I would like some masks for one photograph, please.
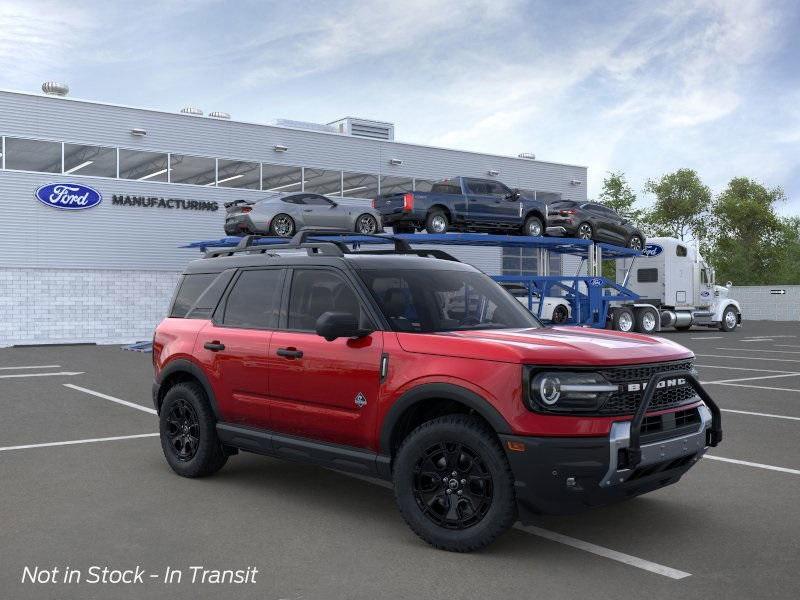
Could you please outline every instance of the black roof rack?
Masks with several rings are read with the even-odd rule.
[[[307,227],[301,229],[290,239],[284,243],[254,244],[259,239],[274,239],[274,236],[254,234],[244,236],[235,247],[216,248],[206,251],[205,258],[213,258],[233,255],[241,252],[266,254],[276,256],[272,251],[295,249],[306,249],[309,254],[321,253],[336,256],[352,253],[347,244],[357,245],[363,240],[359,238],[371,238],[385,242],[392,242],[395,247],[391,250],[377,250],[359,251],[358,254],[405,254],[449,260],[459,262],[456,258],[446,252],[436,249],[413,249],[407,241],[396,236],[383,234],[359,234],[346,229],[319,227],[311,228]],[[333,239],[309,239],[316,236],[322,236]],[[335,236],[340,236],[346,239],[335,239]]]

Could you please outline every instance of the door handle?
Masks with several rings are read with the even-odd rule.
[[[303,212],[309,213],[312,212],[312,209],[303,209]]]
[[[303,352],[294,348],[279,348],[276,353],[280,356],[284,357],[288,359],[303,358]]]
[[[225,349],[225,345],[215,340],[216,341],[204,343],[204,348],[211,351],[216,352],[220,351]]]

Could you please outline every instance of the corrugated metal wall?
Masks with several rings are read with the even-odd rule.
[[[800,285],[776,285],[774,286],[733,286],[730,291],[730,297],[738,301],[741,305],[743,320],[759,320],[796,321],[800,320]]]

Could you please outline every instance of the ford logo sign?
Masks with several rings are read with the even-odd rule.
[[[59,183],[40,186],[35,192],[35,197],[42,203],[48,206],[64,210],[79,210],[91,208],[98,205],[102,202],[102,195],[97,191],[90,187],[78,184],[68,183]]]
[[[663,252],[663,247],[657,244],[646,244],[645,248],[642,251],[642,255],[646,257],[653,257],[657,256]]]
[[[594,277],[596,278],[593,278],[589,279],[588,284],[591,287],[599,287],[603,286],[603,279]]]

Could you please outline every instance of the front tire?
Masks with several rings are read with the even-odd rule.
[[[551,321],[556,324],[561,324],[567,321],[569,315],[567,307],[563,305],[557,305],[554,309]]]
[[[644,246],[644,242],[642,238],[637,235],[633,235],[628,239],[627,247],[631,249],[641,251]]]
[[[270,226],[270,231],[274,236],[286,238],[293,236],[296,230],[296,226],[294,220],[288,215],[282,213],[273,217]]]
[[[724,332],[731,332],[735,330],[738,325],[738,316],[736,311],[733,307],[729,306],[724,310],[722,320],[720,324],[720,330]]]
[[[579,225],[576,233],[576,237],[580,239],[585,239],[589,240],[593,239],[594,232],[591,224],[587,222],[584,222]]]
[[[425,224],[426,232],[432,234],[443,234],[447,232],[449,225],[449,220],[445,212],[439,209],[435,209],[428,213]]]
[[[357,233],[369,235],[378,233],[378,225],[377,220],[373,215],[365,213],[359,216],[356,221],[356,225],[355,229]]]
[[[459,552],[473,551],[487,546],[510,527],[516,519],[516,504],[513,475],[496,436],[485,424],[473,417],[465,415],[448,415],[423,423],[407,436],[398,450],[394,463],[393,478],[396,503],[407,524],[421,538],[438,549]]]
[[[201,387],[195,383],[188,382],[178,384],[169,389],[165,396],[159,415],[159,425],[161,445],[166,459],[171,468],[179,475],[190,478],[204,477],[215,473],[225,465],[227,456],[216,434],[216,420]]]
[[[640,333],[650,335],[655,333],[657,329],[657,322],[658,316],[655,310],[644,308],[642,309],[637,309],[635,316],[635,330]]]

